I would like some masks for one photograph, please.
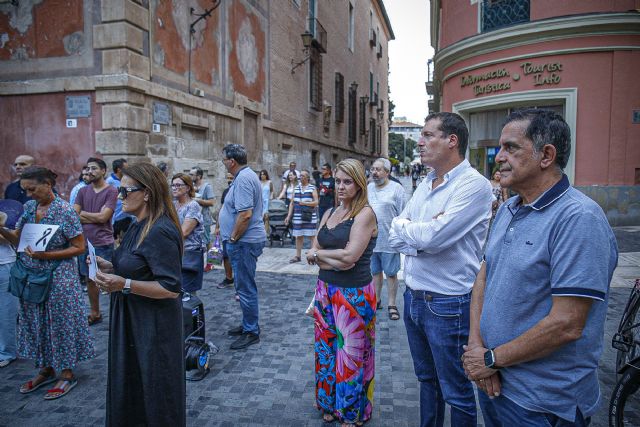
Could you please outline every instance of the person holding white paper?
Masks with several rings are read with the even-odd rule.
[[[44,398],[48,400],[60,398],[68,393],[78,382],[72,371],[79,362],[95,357],[93,344],[89,331],[75,257],[85,252],[85,243],[79,216],[67,202],[54,194],[52,190],[55,185],[56,174],[46,168],[34,166],[24,170],[19,183],[32,200],[24,204],[24,213],[17,223],[15,230],[0,227],[0,235],[14,245],[18,244],[23,228],[28,224],[44,224],[60,226],[51,234],[45,251],[35,251],[29,246],[19,254],[18,260],[28,269],[34,270],[51,268],[53,263],[60,262],[54,271],[48,299],[43,303],[37,305],[20,300],[17,335],[18,353],[20,357],[32,359],[40,370],[36,376],[22,385],[19,391],[25,395],[55,381],[54,387],[47,391]]]

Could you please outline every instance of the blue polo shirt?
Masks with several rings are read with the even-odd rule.
[[[480,326],[481,334],[486,347],[493,348],[513,340],[530,329],[550,312],[553,297],[567,296],[589,298],[593,301],[581,339],[565,345],[546,357],[504,368],[501,372],[503,395],[522,407],[532,411],[552,413],[566,420],[574,421],[577,407],[585,417],[593,415],[597,408],[600,397],[597,369],[602,350],[604,330],[610,282],[617,263],[618,252],[615,237],[601,208],[584,194],[571,187],[567,178],[564,174],[562,179],[530,205],[522,205],[520,196],[511,198],[501,206],[492,225],[486,253],[486,284]]]
[[[263,222],[262,201],[262,188],[260,182],[256,173],[248,167],[243,167],[236,175],[230,186],[221,209],[219,217],[220,227],[220,234],[223,241],[227,241],[231,236],[238,214],[243,211],[252,210],[252,215],[246,230],[239,240],[240,242],[253,243],[260,243],[266,241],[266,235]]]

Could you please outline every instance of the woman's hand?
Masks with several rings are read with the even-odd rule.
[[[95,282],[99,289],[105,292],[109,293],[113,292],[120,291],[124,288],[125,283],[125,279],[122,277],[114,274],[110,274],[101,272],[97,272]]]
[[[288,224],[290,220],[290,216],[287,216],[284,221],[284,224],[287,225],[288,225]]]
[[[46,253],[43,251],[37,251],[39,252],[33,251],[33,250],[29,245],[25,250],[25,254],[31,258],[33,259],[44,260],[48,259],[48,256],[44,254]]]
[[[106,260],[101,257],[96,255],[96,260],[99,270],[105,273],[113,273],[114,269],[112,263]],[[87,264],[90,264],[90,260],[88,256],[87,259]]]
[[[317,252],[315,250],[311,249],[306,254],[306,258],[309,265],[315,265],[317,260],[315,256],[313,255]]]

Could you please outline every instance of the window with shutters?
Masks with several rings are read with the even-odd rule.
[[[376,143],[377,145],[376,136],[376,121],[373,117],[369,121],[369,145],[370,151],[372,154],[376,152]]]
[[[348,103],[348,142],[353,145],[356,143],[357,123],[357,89],[353,86],[349,88]]]
[[[341,73],[337,72],[335,74],[335,121],[341,123],[344,121],[344,77]]]
[[[365,99],[361,98],[360,107],[360,114],[359,118],[360,126],[360,135],[365,135],[366,133],[366,108],[367,106],[365,102],[364,103]]]

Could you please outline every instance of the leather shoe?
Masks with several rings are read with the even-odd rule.
[[[251,345],[259,343],[260,341],[259,335],[249,332],[241,336],[231,344],[230,349],[234,350],[243,349]]]
[[[239,326],[228,330],[228,336],[240,336],[244,334],[244,331],[242,325]]]

